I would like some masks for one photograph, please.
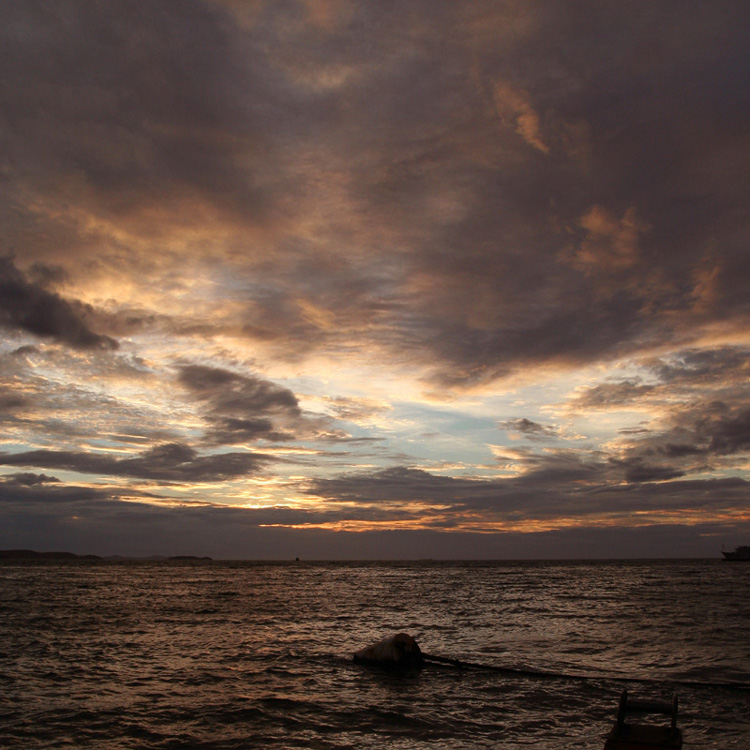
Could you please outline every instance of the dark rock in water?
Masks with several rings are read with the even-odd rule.
[[[408,667],[419,666],[423,664],[423,658],[421,650],[415,639],[406,633],[401,633],[389,636],[374,644],[355,653],[354,658],[354,663],[391,667]]]

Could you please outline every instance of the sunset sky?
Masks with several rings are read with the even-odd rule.
[[[0,421],[0,547],[126,555],[191,554],[227,558],[507,558],[715,556],[750,539],[750,10],[748,2],[504,0],[158,0],[5,0],[0,7]]]

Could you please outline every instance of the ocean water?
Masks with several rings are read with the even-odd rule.
[[[133,563],[6,563],[0,566],[0,748],[212,748],[447,748],[603,748],[623,687],[636,697],[666,700],[678,692],[685,749],[747,750],[750,746],[750,565],[717,561],[556,562],[282,563],[197,562]],[[426,652],[511,671],[430,666],[402,674],[352,664],[352,653],[382,637],[402,631],[412,634]]]

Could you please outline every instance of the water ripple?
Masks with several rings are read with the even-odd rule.
[[[615,563],[234,564],[0,565],[0,746],[12,748],[159,748],[388,748],[472,750],[498,747],[601,748],[625,678],[635,692],[658,698],[680,691],[682,724],[689,746],[715,750],[745,750],[750,744],[746,715],[748,692],[705,684],[727,682],[750,683],[750,645],[746,633],[750,587],[745,570],[718,561]],[[351,653],[387,633],[410,631],[426,651],[495,667],[545,671],[559,675],[545,680],[532,675],[433,667],[403,676],[353,665]]]

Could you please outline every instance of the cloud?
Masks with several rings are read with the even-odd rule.
[[[425,525],[446,528],[512,529],[541,523],[555,526],[563,519],[575,519],[577,524],[598,524],[603,514],[625,526],[663,520],[664,514],[679,516],[686,523],[697,523],[699,514],[744,507],[747,482],[740,479],[668,481],[684,476],[679,470],[647,464],[636,458],[624,462],[566,452],[553,452],[545,454],[526,453],[526,471],[515,478],[486,480],[440,477],[418,469],[398,467],[313,481],[308,488],[309,493],[335,503],[352,503],[384,509],[410,509]]]
[[[439,493],[449,487],[451,491],[458,484],[453,478],[438,477],[423,470],[399,466],[368,473],[360,473],[344,476],[334,479],[324,479],[313,482],[310,489],[311,494],[318,494],[337,502],[347,502],[354,501],[366,503],[380,502],[396,504],[406,504],[410,501],[419,500],[437,501]]]
[[[625,408],[638,405],[656,391],[656,387],[631,380],[625,380],[615,383],[606,383],[580,389],[574,398],[567,403],[567,408],[573,411],[594,409],[598,410],[614,408]]]
[[[618,411],[627,410],[663,415],[677,424],[692,420],[701,412],[709,414],[722,404],[741,405],[750,397],[750,388],[747,375],[750,370],[750,354],[744,346],[723,346],[715,348],[679,350],[662,358],[646,357],[636,363],[642,372],[642,376],[631,377],[590,386],[578,387],[564,405],[564,410],[572,414],[606,410]]]
[[[37,450],[18,453],[0,453],[0,465],[41,467],[85,473],[137,478],[161,482],[215,482],[253,474],[273,460],[266,455],[250,453],[225,453],[200,456],[195,450],[184,444],[173,443],[154,446],[135,458],[115,458],[107,454],[66,451]]]
[[[392,407],[387,402],[364,398],[339,397],[326,397],[325,402],[327,407],[335,414],[336,418],[357,423],[367,423],[391,411]]]
[[[221,444],[251,441],[261,439],[276,441],[290,440],[294,435],[281,427],[295,425],[301,419],[301,411],[296,396],[289,390],[278,386],[272,382],[251,376],[240,375],[225,369],[198,365],[185,365],[179,369],[179,381],[203,407],[209,427],[206,435],[210,443]]]
[[[261,444],[298,458],[294,490],[317,508],[279,510],[261,517],[333,524],[421,524],[440,530],[519,523],[610,522],[663,508],[694,523],[701,502],[718,517],[737,500],[748,452],[748,230],[745,212],[748,141],[745,86],[748,8],[655,2],[635,9],[617,1],[585,9],[571,3],[419,0],[402,4],[328,0],[250,4],[226,0],[46,4],[8,0],[0,10],[2,138],[5,160],[0,189],[0,223],[8,255],[0,259],[0,323],[7,335],[1,357],[0,403],[6,466],[156,482],[228,482],[283,466],[248,448]],[[12,486],[25,497],[68,498],[64,482],[37,481],[30,472]],[[425,391],[455,417],[425,424]],[[497,464],[487,462],[496,441],[520,437],[522,450],[498,449]],[[555,409],[569,421],[559,428],[531,418]],[[560,450],[568,428],[586,436],[576,451]],[[104,514],[112,494],[92,499],[91,513]],[[337,443],[339,451],[314,450],[313,442]]]
[[[10,256],[0,256],[0,324],[12,330],[19,330],[41,338],[54,340],[77,349],[100,350],[113,350],[118,348],[118,342],[108,336],[98,334],[91,330],[85,318],[92,313],[92,308],[75,301],[71,302],[27,280],[22,272],[18,270]]]
[[[83,554],[149,556],[154,554],[171,555],[187,554],[211,556],[215,559],[307,560],[460,559],[527,559],[531,560],[652,558],[668,550],[676,557],[717,557],[723,539],[747,538],[748,524],[729,525],[721,521],[708,520],[696,525],[665,523],[628,528],[576,527],[543,532],[497,533],[447,532],[435,529],[335,532],[313,528],[261,527],[252,522],[252,515],[242,511],[203,509],[167,509],[108,501],[87,504],[88,516],[97,520],[96,532],[80,517],[76,520],[70,519],[70,505],[67,514],[53,512],[53,506],[31,506],[7,515],[8,522],[0,530],[0,548],[67,549]]]
[[[530,97],[524,92],[516,89],[506,83],[499,82],[495,87],[494,92],[495,105],[502,124],[515,124],[515,131],[529,144],[543,153],[547,154],[550,150],[543,140],[541,134],[540,118],[531,105]]]
[[[666,483],[649,487],[644,493],[640,486],[608,496],[613,514],[624,509],[657,511],[658,523],[649,523],[642,513],[637,524],[612,527],[586,523],[547,531],[476,533],[448,529],[441,515],[433,515],[431,528],[330,533],[323,525],[351,521],[347,508],[322,510],[276,507],[256,509],[232,508],[186,502],[177,505],[153,494],[126,491],[129,501],[119,500],[117,488],[97,489],[56,483],[22,484],[0,477],[0,502],[5,520],[0,530],[0,547],[28,547],[38,549],[66,549],[80,553],[145,555],[160,554],[199,554],[218,558],[273,559],[302,559],[477,558],[652,557],[667,550],[676,554],[713,556],[719,554],[716,538],[738,533],[744,526],[716,517],[716,510],[734,504],[747,493],[747,483],[741,480]],[[354,517],[366,521],[413,520],[425,511],[382,507],[357,509]],[[430,482],[429,477],[399,470],[383,477],[388,484],[399,484],[403,490],[413,480],[424,489]],[[510,520],[535,517],[535,509],[505,515]],[[682,522],[664,523],[664,512],[682,515]],[[480,505],[466,503],[457,512],[475,514]],[[599,501],[596,494],[587,501]]]
[[[5,386],[0,386],[0,415],[5,416],[27,405],[29,402],[28,398],[23,394],[19,393],[13,389]]]
[[[678,385],[702,387],[727,385],[734,383],[745,385],[750,368],[750,349],[743,346],[725,346],[700,349],[689,349],[678,352],[668,358],[650,358],[643,363],[660,381],[667,385],[674,386]]]
[[[213,408],[221,411],[244,410],[286,414],[297,417],[301,414],[297,398],[291,391],[256,377],[240,375],[225,369],[199,365],[186,365],[180,368],[179,376],[180,382],[193,392],[199,399],[207,402]]]
[[[625,470],[624,477],[627,482],[636,483],[654,482],[675,479],[684,476],[685,472],[669,466],[660,466],[648,465],[640,457],[636,457],[628,461],[624,462]]]
[[[40,515],[49,518],[55,518],[79,511],[83,513],[104,508],[112,501],[113,495],[109,489],[96,488],[66,484],[56,478],[28,473],[0,476],[0,505],[8,527],[13,530],[19,516],[29,521]],[[138,495],[138,492],[129,492],[128,495]]]
[[[242,375],[226,369],[201,365],[184,365],[179,368],[178,380],[202,407],[208,426],[206,437],[207,441],[217,445],[242,443],[261,439],[269,441],[287,441],[300,438],[309,438],[329,440],[347,439],[349,434],[333,426],[332,420],[322,417],[312,417],[304,415],[295,394],[290,390],[265,379],[250,375]]]
[[[517,418],[515,419],[507,420],[499,423],[499,428],[510,432],[519,433],[530,439],[536,439],[536,440],[553,438],[557,435],[557,431],[551,426],[546,426],[525,418]]]
[[[726,472],[734,473],[737,458],[750,455],[750,412],[743,404],[731,406],[717,401],[693,403],[670,411],[659,425],[619,444],[619,453],[613,453],[609,460],[624,470],[624,479],[629,482],[643,482],[662,481],[684,476],[712,474],[720,476]]]
[[[593,207],[579,219],[579,223],[586,233],[585,237],[577,248],[572,262],[586,274],[594,274],[606,278],[615,277],[622,285],[624,274],[639,263],[640,249],[639,235],[650,228],[640,220],[632,207],[627,210],[622,219],[618,219],[605,209],[598,205]],[[650,287],[645,287],[643,291],[648,291]]]
[[[221,332],[241,336],[286,361],[351,352],[359,344],[394,364],[408,359],[440,386],[466,387],[546,364],[565,366],[634,354],[643,346],[694,340],[716,318],[742,328],[750,311],[743,295],[745,230],[734,207],[745,171],[725,155],[744,143],[735,116],[744,103],[733,72],[744,54],[743,11],[734,7],[719,19],[697,9],[678,15],[666,4],[622,18],[611,7],[589,14],[568,6],[498,4],[383,6],[374,14],[362,4],[308,4],[306,14],[285,6],[241,14],[231,3],[169,2],[136,10],[123,1],[92,9],[78,1],[46,13],[16,2],[6,8],[3,45],[8,61],[3,91],[19,213],[46,228],[31,240],[9,213],[8,231],[32,258],[68,274],[71,285],[82,284],[93,267],[99,275],[178,289],[202,309],[174,311],[172,330],[198,338]],[[114,298],[113,336],[169,326],[168,316],[154,317],[157,299],[142,307]],[[192,294],[181,274],[196,267],[233,280],[228,299]],[[710,276],[712,304],[698,310],[695,292]],[[585,133],[585,164],[570,143],[574,133]],[[498,126],[498,112],[514,135],[509,139]],[[633,39],[649,54],[635,61]],[[54,248],[43,235],[66,239]]]
[[[698,422],[697,427],[698,433],[709,439],[709,451],[722,455],[727,455],[750,451],[750,409],[742,409],[741,411],[731,414],[723,415],[714,420],[708,419],[703,419]]]
[[[135,212],[152,221],[159,215],[147,210],[149,201],[154,208],[167,195],[184,205],[197,198],[229,212],[263,207],[264,199],[249,171],[234,159],[255,141],[253,151],[261,155],[262,132],[254,123],[273,93],[238,52],[238,39],[224,13],[212,3],[196,2],[185,5],[176,1],[137,9],[120,0],[95,9],[75,0],[62,8],[38,8],[15,2],[5,9],[3,44],[8,53],[8,72],[15,84],[2,90],[9,110],[9,149],[24,171],[24,177],[51,198],[66,190],[70,196],[110,215],[125,217]]]
[[[23,486],[32,486],[36,485],[61,482],[57,477],[42,474],[26,473],[15,473],[7,476],[5,480],[10,484],[17,484]]]

